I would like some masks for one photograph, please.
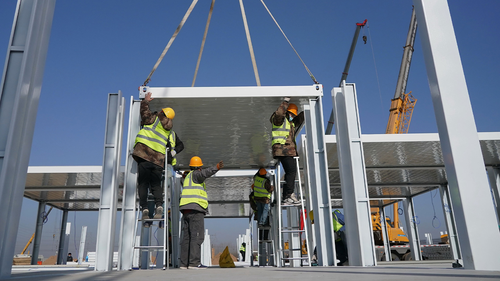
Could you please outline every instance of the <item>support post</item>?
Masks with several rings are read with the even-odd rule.
[[[16,240],[29,161],[39,100],[41,89],[55,5],[55,0],[19,0],[16,9],[4,69],[0,86],[0,215],[0,225],[9,227],[0,228],[0,279],[9,278],[12,270],[12,259],[14,255]]]
[[[414,211],[413,198],[408,198],[403,201],[404,208],[405,212],[405,220],[407,228],[407,236],[409,240],[409,243],[413,259],[416,260],[422,260],[422,255],[420,249],[420,241],[418,233],[418,225],[420,222]]]
[[[322,100],[320,96],[316,99],[309,99],[309,105],[304,106],[306,133],[308,137],[307,142],[307,166],[312,168],[308,169],[308,182],[310,182],[312,198],[311,198],[315,221],[314,225],[317,247],[318,266],[331,266],[336,264],[333,227],[331,209],[331,201],[326,153],[326,148],[323,130],[324,126],[323,123]]]
[[[452,204],[450,197],[450,192],[448,186],[443,185],[439,188],[442,202],[443,212],[445,220],[448,235],[449,243],[452,253],[453,260],[461,259],[460,249],[457,235],[454,214]]]
[[[497,222],[500,228],[500,169],[498,168],[491,167],[487,167],[487,171],[490,185],[492,192],[494,203],[496,213],[497,217]]]
[[[31,263],[33,265],[37,265],[40,246],[41,239],[43,230],[43,226],[45,217],[45,212],[46,202],[44,201],[39,202],[37,217],[37,221],[34,240],[33,243],[33,249]],[[47,192],[43,191],[45,192],[41,192],[42,194],[41,198],[45,198]]]
[[[66,239],[66,231],[68,215],[68,211],[67,210],[63,210],[63,212],[61,222],[61,227],[59,241],[58,250],[57,263],[58,265],[65,264],[66,259],[66,255],[64,247]]]
[[[390,245],[390,243],[387,228],[385,209],[382,204],[384,203],[381,199],[379,203],[381,207],[379,207],[379,213],[381,226],[382,230],[381,233],[383,241],[384,250],[385,256],[385,261],[391,261],[392,259]]]
[[[86,240],[87,226],[82,226],[80,242],[79,250],[78,255],[78,264],[81,264],[84,259],[85,249]]]
[[[133,97],[131,97],[130,106],[127,145],[127,149],[124,182],[122,206],[122,212],[119,243],[118,260],[118,270],[128,270],[132,269],[134,240],[136,236],[137,225],[141,225],[136,221],[137,193],[137,164],[132,155],[135,143],[135,138],[140,128],[140,101],[134,101]]]
[[[500,234],[494,209],[472,109],[449,8],[446,0],[413,0],[419,26],[419,32],[436,119],[443,157],[453,205],[462,256],[465,269],[486,270],[500,270],[498,255],[500,251]],[[481,214],[481,219],[477,220],[477,214]]]
[[[124,99],[120,90],[118,93],[112,93],[108,95],[108,103],[104,144],[104,150],[100,199],[96,248],[96,258],[95,271],[111,271],[113,265],[114,243],[116,224],[118,187],[118,183],[121,154],[122,135],[124,114]]]
[[[371,221],[371,213],[369,196],[363,149],[361,137],[361,132],[356,92],[354,84],[346,84],[344,81],[341,88],[334,88],[332,91],[332,96],[336,130],[337,148],[338,153],[342,195],[346,225],[347,246],[349,255],[349,264],[359,266],[375,266],[376,262],[374,246],[373,233]]]

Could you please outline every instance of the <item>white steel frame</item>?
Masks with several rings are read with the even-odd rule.
[[[5,226],[0,231],[0,279],[10,277],[22,204],[21,204],[23,196],[33,137],[36,117],[51,29],[55,5],[55,0],[35,1],[19,0],[17,6],[11,32],[0,89],[0,225]]]
[[[465,269],[488,270],[500,270],[498,255],[500,251],[500,234],[495,213],[478,138],[473,114],[454,30],[448,5],[447,0],[413,0],[414,3],[430,89],[435,112],[443,156],[453,204],[463,261]],[[477,214],[481,214],[481,219],[477,220]]]
[[[354,84],[347,84],[343,80],[341,88],[332,88],[332,97],[336,134],[340,173],[343,206],[346,225],[347,246],[349,254],[349,264],[359,266],[376,266],[376,255],[374,247],[373,233],[371,219],[370,201],[366,174],[359,116],[356,93]]]
[[[108,96],[108,102],[104,143],[104,150],[102,172],[102,177],[98,223],[96,247],[96,256],[95,271],[108,271],[112,270],[113,264],[114,240],[115,236],[118,194],[118,180],[120,168],[121,152],[124,116],[124,112],[125,100],[122,96],[121,90],[116,93],[110,93]]]

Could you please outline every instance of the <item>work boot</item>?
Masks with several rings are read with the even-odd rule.
[[[295,194],[296,193],[292,193],[289,198],[288,201],[289,199],[289,203],[290,201],[292,205],[300,205],[301,203],[297,198]]]
[[[157,206],[155,212],[154,219],[161,219],[163,215],[163,207],[161,206]]]
[[[149,210],[146,208],[142,210],[142,220],[149,219],[150,219],[149,216]]]

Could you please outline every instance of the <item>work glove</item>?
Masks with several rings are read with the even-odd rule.
[[[285,96],[284,101],[288,102],[292,99],[290,97],[286,97]]]
[[[175,158],[176,152],[175,150],[171,150],[171,155],[173,158],[174,156]]]
[[[224,167],[223,161],[220,161],[217,165],[217,169],[219,170]]]

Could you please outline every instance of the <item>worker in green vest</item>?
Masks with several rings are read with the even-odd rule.
[[[201,245],[204,240],[204,217],[207,212],[208,206],[208,198],[206,190],[205,180],[215,174],[224,166],[221,160],[217,165],[212,167],[202,168],[203,164],[200,157],[195,156],[191,158],[189,165],[191,170],[186,176],[183,182],[183,188],[180,200],[179,209],[182,213],[182,240],[180,244],[180,269],[205,269],[208,267],[201,264]]]
[[[257,222],[259,228],[269,224],[267,220],[270,208],[270,201],[271,195],[275,188],[270,184],[270,180],[266,177],[267,173],[266,168],[260,168],[258,172],[254,175],[254,182],[252,186],[253,190],[254,197],[257,207]]]
[[[140,108],[141,122],[142,128],[136,136],[134,148],[132,155],[138,165],[138,184],[139,204],[142,211],[142,219],[148,219],[153,215],[148,208],[148,194],[150,191],[154,198],[154,218],[159,220],[163,215],[163,195],[164,191],[161,183],[163,173],[165,169],[165,157],[167,157],[167,177],[173,174],[172,165],[176,165],[176,154],[180,152],[184,149],[184,145],[176,133],[172,130],[175,113],[172,108],[167,107],[158,112],[151,112],[149,108],[149,103],[153,100],[149,91],[141,102]],[[148,228],[148,223],[143,224]]]
[[[302,124],[304,120],[304,115],[303,111],[298,114],[298,107],[294,104],[290,102],[290,98],[286,97],[281,103],[278,108],[273,114],[270,119],[272,126],[272,148],[273,158],[278,159],[282,166],[285,173],[284,177],[285,183],[283,186],[283,193],[282,204],[298,205],[300,202],[297,198],[294,192],[295,186],[295,180],[297,172],[297,166],[294,157],[298,156],[295,139],[296,135],[296,131]]]

